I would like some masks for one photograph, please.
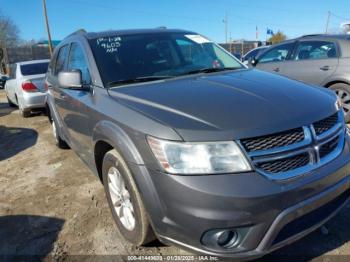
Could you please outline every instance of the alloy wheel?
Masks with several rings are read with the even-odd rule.
[[[348,113],[350,110],[350,93],[342,89],[338,89],[334,90],[339,99],[340,99],[341,105],[345,113]]]
[[[132,231],[135,227],[136,222],[134,212],[134,208],[131,199],[130,194],[127,188],[124,180],[119,170],[115,167],[111,167],[108,172],[108,186],[110,194],[114,209],[119,219],[122,224],[127,230]]]

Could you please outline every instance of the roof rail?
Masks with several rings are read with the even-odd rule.
[[[87,33],[85,29],[79,29],[74,32],[68,35],[67,37],[74,35],[80,34],[84,34]]]
[[[321,36],[325,34],[321,34],[319,33],[317,34],[309,34],[303,35],[299,38],[308,37],[317,36]]]

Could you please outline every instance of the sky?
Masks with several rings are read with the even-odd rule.
[[[321,33],[325,31],[328,11],[331,12],[329,27],[331,31],[338,30],[341,22],[350,21],[350,0],[295,0],[291,1],[271,0],[147,0],[46,0],[52,39],[59,40],[78,29],[83,28],[88,31],[100,31],[112,29],[151,28],[162,26],[169,28],[175,28],[191,30],[202,34],[217,42],[224,42],[226,37],[225,32],[225,15],[227,14],[228,28],[227,32],[228,39],[236,40],[238,39],[255,40],[257,26],[259,34],[259,40],[265,40],[267,27],[275,32],[281,29],[290,39],[304,34]],[[9,17],[16,23],[20,31],[20,37],[25,40],[38,40],[47,39],[42,6],[42,0],[0,0],[0,12]]]

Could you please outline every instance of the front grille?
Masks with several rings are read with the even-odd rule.
[[[326,219],[340,207],[349,199],[350,195],[350,190],[348,190],[343,193],[323,206],[306,214],[306,215],[302,216],[291,222],[285,225],[275,238],[272,244],[273,245],[277,244],[293,236],[310,228],[311,227],[316,225]]]
[[[332,115],[331,116],[317,122],[313,123],[313,126],[315,130],[316,135],[320,135],[325,132],[332,128],[338,121],[338,113],[336,113]]]
[[[284,158],[282,159],[265,162],[257,163],[257,168],[267,173],[273,174],[290,171],[304,166],[310,163],[310,158],[308,153],[303,153],[301,154],[295,155],[291,157]]]
[[[248,152],[252,152],[256,151],[265,150],[281,147],[291,145],[304,140],[304,135],[303,128],[297,128],[291,130],[270,135],[258,137],[246,139],[242,139],[241,142],[243,146],[246,150]]]
[[[330,141],[324,144],[319,148],[319,152],[320,158],[322,158],[326,156],[332,152],[334,151],[337,146],[339,141],[339,136],[337,136]]]
[[[278,180],[289,179],[311,171],[322,166],[337,157],[343,150],[345,131],[344,124],[341,117],[341,111],[322,120],[297,128],[274,134],[240,140],[240,144],[250,158],[252,163],[259,173],[271,179]]]

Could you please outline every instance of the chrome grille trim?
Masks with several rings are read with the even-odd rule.
[[[286,146],[273,148],[271,149],[266,150],[262,150],[250,152],[247,154],[251,157],[254,157],[264,155],[276,154],[291,150],[299,148],[305,146],[309,145],[312,141],[312,136],[310,131],[311,130],[306,127],[303,127],[304,135],[304,140],[300,142]]]
[[[279,180],[290,179],[307,173],[331,161],[339,155],[343,150],[346,130],[342,111],[338,111],[338,122],[331,128],[318,135],[316,133],[313,124],[307,126],[303,126],[304,134],[304,140],[291,145],[270,149],[250,152],[244,151],[257,171],[268,178],[274,180]],[[260,169],[261,163],[266,163],[284,159],[306,153],[309,155],[309,161],[306,165],[287,171],[273,173],[265,172],[264,170]],[[319,150],[321,146],[335,139],[338,138],[338,145],[329,153],[321,158]],[[245,150],[239,140],[238,142],[243,150]]]

